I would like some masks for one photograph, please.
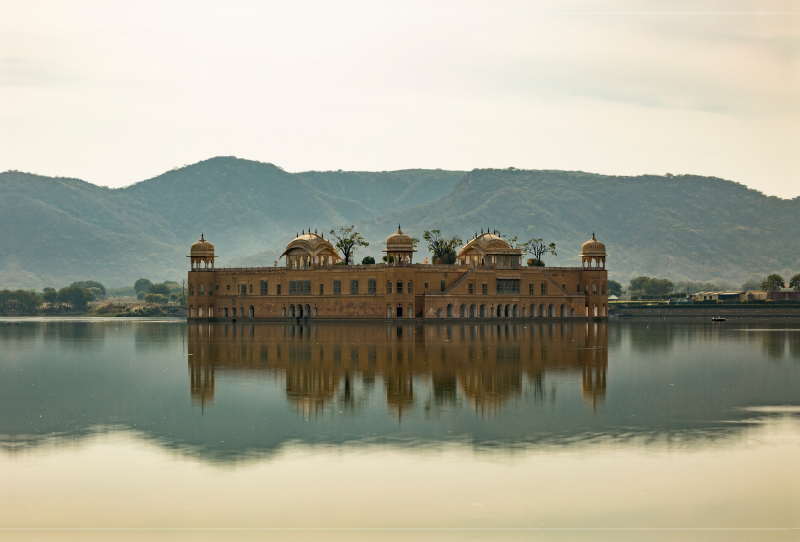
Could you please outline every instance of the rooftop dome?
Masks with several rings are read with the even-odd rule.
[[[402,232],[399,225],[397,232],[389,236],[386,241],[386,248],[382,252],[401,252],[405,251],[410,252],[417,252],[414,248],[413,239],[408,235]]]
[[[319,255],[327,250],[338,257],[338,253],[331,243],[320,235],[309,231],[307,234],[305,231],[290,242],[281,256],[282,257],[294,249],[300,249],[313,256]]]
[[[483,254],[491,254],[502,253],[504,254],[519,253],[519,249],[513,249],[505,239],[494,233],[488,231],[478,235],[467,242],[459,251],[458,256],[460,257],[473,250]]]
[[[202,233],[201,238],[196,242],[192,244],[190,252],[193,255],[207,255],[214,256],[214,245],[205,239]]]
[[[586,242],[582,245],[581,254],[583,255],[596,254],[600,254],[605,255],[606,253],[605,245],[597,240],[593,231],[592,238]]]

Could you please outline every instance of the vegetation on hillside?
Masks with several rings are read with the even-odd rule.
[[[74,179],[46,177],[15,172],[0,172],[0,288],[41,290],[45,286],[64,286],[87,277],[117,287],[148,275],[159,281],[186,274],[188,249],[203,230],[216,246],[220,265],[272,265],[299,227],[327,229],[339,224],[357,224],[365,242],[379,247],[400,221],[412,236],[435,230],[466,236],[484,224],[522,238],[542,238],[559,245],[558,257],[548,258],[547,265],[579,265],[580,246],[594,230],[607,247],[609,276],[623,282],[640,275],[664,277],[674,282],[701,281],[722,285],[742,285],[752,274],[792,276],[800,266],[800,253],[793,249],[793,234],[800,229],[800,197],[789,201],[767,196],[727,180],[687,175],[622,177],[576,172],[537,170],[475,170],[468,173],[433,170],[410,170],[394,172],[326,172],[288,173],[273,165],[222,156],[176,170],[123,189],[108,189]],[[376,247],[360,256],[381,256]]]

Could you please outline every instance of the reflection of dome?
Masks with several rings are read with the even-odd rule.
[[[190,254],[193,256],[214,256],[214,245],[203,238],[205,237],[201,233],[201,238],[191,246]]]
[[[389,236],[386,241],[386,248],[382,252],[416,252],[413,243],[413,239],[408,235],[402,232],[399,225],[397,232]]]
[[[582,245],[581,254],[584,255],[605,255],[606,253],[605,245],[601,242],[596,239],[593,232],[592,238],[588,241]]]

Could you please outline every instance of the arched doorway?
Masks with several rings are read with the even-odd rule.
[[[295,306],[292,304],[290,304],[288,308],[288,316],[291,318],[295,317]]]
[[[396,309],[396,314],[397,318],[402,318],[403,316],[403,307],[399,305]]]
[[[519,308],[517,304],[514,304],[513,307],[512,316],[515,317],[519,317]]]
[[[453,318],[454,316],[454,308],[453,304],[448,304],[447,307],[447,317],[449,318]]]
[[[437,314],[436,312],[437,318],[442,318],[443,314],[442,309],[437,309]]]
[[[487,315],[487,311],[486,306],[485,304],[481,304],[480,309],[480,317],[485,318]]]
[[[195,311],[194,307],[190,307],[190,317],[195,317]]]
[[[249,307],[249,317],[252,318],[254,317],[254,307],[255,306],[251,305]]]
[[[567,307],[565,304],[561,304],[560,311],[561,318],[562,317],[566,317],[567,315]]]
[[[548,313],[549,317],[554,317],[556,316],[555,311],[555,306],[554,304],[550,304],[549,307],[549,311]]]
[[[462,318],[466,318],[467,316],[467,305],[465,304],[461,304],[459,310],[459,317]]]
[[[539,307],[539,316],[542,317],[546,317],[547,315],[546,311],[546,307],[544,304],[540,304]]]
[[[576,316],[576,312],[574,308],[573,307],[570,311],[570,315],[571,317],[575,317]]]
[[[306,304],[304,308],[304,314],[306,318],[310,317],[311,315],[311,308],[309,304]]]
[[[470,305],[469,316],[472,318],[477,317],[477,306],[476,304],[472,304]]]
[[[536,304],[532,304],[530,305],[530,309],[529,316],[532,317],[536,317],[537,315],[537,308]]]
[[[496,311],[496,317],[500,318],[501,317],[503,316],[503,306],[502,304],[498,304]]]

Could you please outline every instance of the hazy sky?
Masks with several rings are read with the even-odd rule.
[[[611,174],[692,173],[723,177],[780,197],[800,197],[800,2],[496,2],[301,2],[163,2],[49,2],[0,0],[0,171],[14,169],[47,175],[70,176],[115,188],[152,177],[172,168],[223,154],[273,163],[287,170],[387,170],[409,168],[473,169],[482,167],[579,170]]]

